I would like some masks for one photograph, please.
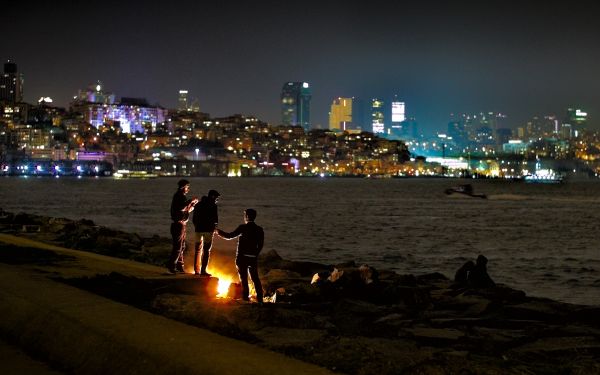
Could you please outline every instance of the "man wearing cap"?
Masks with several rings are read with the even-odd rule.
[[[178,181],[178,189],[173,197],[170,210],[172,221],[170,231],[172,238],[172,242],[173,246],[171,255],[167,265],[168,271],[171,273],[184,272],[184,253],[186,245],[186,227],[190,213],[198,202],[198,198],[194,197],[188,200],[186,196],[190,188],[190,184],[188,180],[182,179]]]
[[[212,245],[213,233],[218,223],[218,210],[217,205],[220,195],[216,190],[209,190],[208,195],[203,196],[194,213],[193,217],[193,221],[195,228],[195,251],[194,270],[196,275],[205,276],[212,276],[206,271],[208,264]]]

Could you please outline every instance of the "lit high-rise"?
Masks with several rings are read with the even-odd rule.
[[[179,90],[178,103],[178,110],[181,111],[187,111],[188,107],[188,101],[187,97],[188,91],[186,90]]]
[[[385,124],[384,119],[385,121],[384,110],[384,101],[374,98],[371,102],[371,116],[372,132],[375,134],[385,134]]]
[[[18,73],[17,65],[9,61],[4,64],[4,71],[2,75],[0,75],[0,102],[4,102],[12,104],[22,102],[23,98],[23,78],[22,74]]]
[[[406,129],[403,129],[403,124],[406,119],[405,103],[400,101],[399,102],[395,96],[394,99],[391,103],[391,121],[388,128],[386,125],[386,136],[393,138],[400,138],[406,133]]]
[[[335,130],[335,129],[344,131],[352,128],[353,122],[353,98],[342,98],[340,97],[335,99],[331,105],[329,116],[329,129]]]
[[[311,127],[310,120],[310,108],[311,92],[309,84],[305,82],[286,82],[281,91],[282,125],[301,126],[307,131],[309,131]]]
[[[585,129],[586,131],[588,114],[584,110],[577,108],[568,108],[566,117],[562,126],[570,129],[570,136],[577,138],[581,136]],[[569,125],[566,127],[563,125]]]

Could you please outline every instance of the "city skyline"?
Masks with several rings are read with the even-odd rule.
[[[548,4],[539,10],[532,4],[502,3],[460,3],[388,4],[379,2],[338,4],[303,3],[281,5],[268,1],[255,4],[230,2],[155,6],[138,2],[124,5],[108,2],[101,8],[85,4],[9,5],[7,14],[13,14],[2,27],[6,40],[1,58],[15,62],[25,77],[24,92],[26,101],[33,102],[40,97],[52,97],[57,105],[66,106],[78,90],[99,79],[118,96],[147,98],[149,102],[176,109],[179,89],[184,89],[199,100],[200,110],[218,116],[240,113],[256,116],[273,124],[281,123],[280,90],[285,82],[308,82],[312,87],[311,118],[313,126],[327,127],[329,107],[336,97],[383,98],[395,96],[406,104],[406,116],[415,117],[425,132],[445,131],[451,113],[501,112],[507,114],[511,127],[520,124],[535,115],[555,114],[561,118],[572,105],[590,112],[590,128],[598,128],[594,118],[600,104],[600,79],[594,74],[600,51],[594,39],[598,28],[592,23],[598,14],[589,2],[577,2],[569,6],[569,12],[578,16],[565,18],[563,6]],[[12,38],[10,30],[20,30]]]

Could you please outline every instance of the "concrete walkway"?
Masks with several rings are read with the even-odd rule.
[[[32,358],[15,346],[0,340],[0,373],[4,375],[22,375],[26,374],[45,375],[61,375],[62,373],[52,369],[46,364]]]
[[[165,271],[159,267],[46,245],[23,238],[0,234],[0,251],[4,250],[7,244],[48,250],[75,258],[63,263],[43,265],[36,264],[0,265],[0,334],[11,339],[28,352],[39,353],[43,359],[69,372],[92,374],[133,374],[138,373],[171,374],[326,374],[327,370],[243,342],[218,335],[209,331],[193,327],[104,298],[50,279],[48,275],[65,277],[117,272],[130,276],[159,276]]]

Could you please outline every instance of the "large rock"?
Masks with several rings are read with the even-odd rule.
[[[292,271],[298,273],[303,276],[311,276],[315,273],[328,270],[331,266],[324,265],[319,263],[302,261],[291,261],[281,258],[275,250],[272,250],[268,252],[260,254],[259,259],[259,264],[261,268],[265,270],[276,269],[280,269]]]

